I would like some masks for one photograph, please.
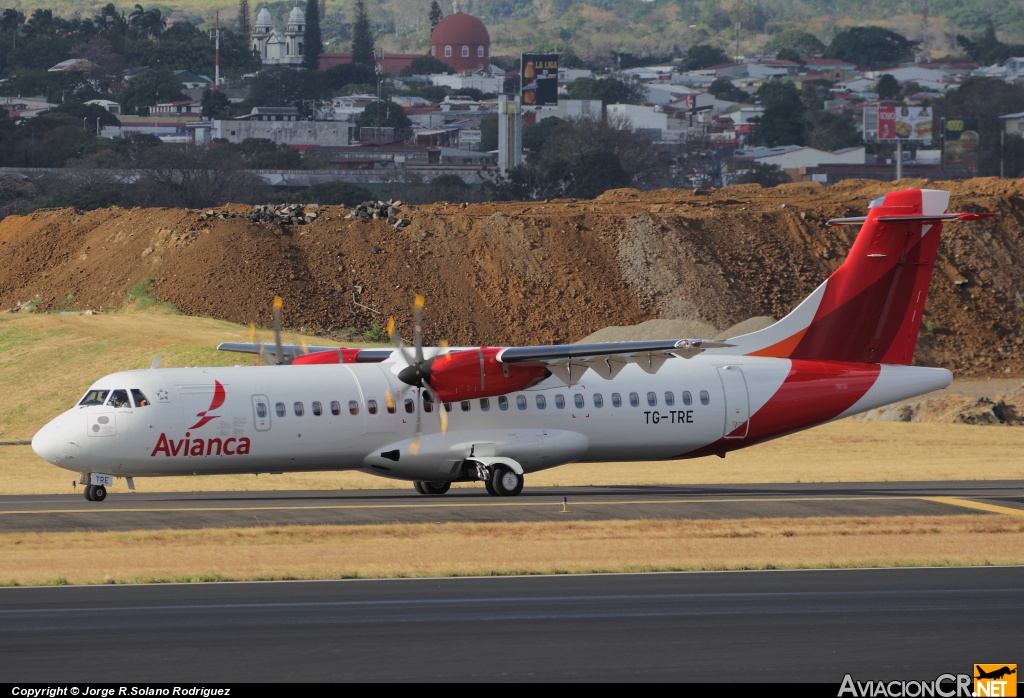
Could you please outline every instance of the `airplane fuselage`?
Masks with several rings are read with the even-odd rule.
[[[33,440],[34,449],[49,462],[82,473],[99,472],[126,477],[357,469],[387,477],[414,480],[459,480],[460,465],[468,457],[503,457],[515,460],[526,474],[574,461],[627,461],[683,458],[719,454],[949,385],[951,374],[944,369],[706,354],[689,359],[672,358],[654,376],[631,364],[610,381],[590,374],[571,386],[552,376],[533,388],[499,396],[448,403],[448,432],[440,435],[438,405],[422,402],[422,392],[397,380],[392,363],[137,370],[111,374],[96,382],[89,391],[121,391],[142,396],[120,408],[107,404],[75,406],[46,425]],[[416,449],[412,444],[418,415],[424,433]]]

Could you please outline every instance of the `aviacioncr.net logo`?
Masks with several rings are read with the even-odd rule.
[[[968,674],[942,674],[932,680],[925,680],[857,681],[849,674],[845,674],[838,695],[838,697],[851,696],[858,698],[877,698],[881,697],[900,698],[973,698],[972,676]]]

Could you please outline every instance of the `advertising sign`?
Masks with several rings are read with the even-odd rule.
[[[955,118],[946,118],[944,126],[944,162],[946,167],[952,170],[960,170],[968,172],[973,176],[978,170],[979,137],[978,120],[974,118],[965,119]]]
[[[527,106],[555,106],[558,102],[558,54],[522,54],[521,61],[522,105]]]
[[[923,142],[930,142],[932,138],[932,110],[928,107],[887,106],[878,108],[878,117],[877,134],[878,140],[899,140]]]
[[[461,143],[468,144],[477,144],[481,142],[482,133],[480,129],[461,129],[459,132],[459,139]]]

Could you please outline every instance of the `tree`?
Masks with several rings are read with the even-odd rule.
[[[429,21],[431,25],[431,30],[434,29],[444,16],[440,6],[436,0],[432,0],[429,9]]]
[[[251,13],[248,0],[239,0],[238,10],[237,31],[239,34],[247,38],[251,35],[251,21],[250,17]]]
[[[522,144],[525,150],[528,151],[528,159],[538,160],[548,140],[552,134],[564,121],[557,117],[548,117],[535,124],[528,124],[523,127],[522,138]]]
[[[779,57],[779,52],[784,50],[793,51],[798,55],[804,58],[821,55],[826,49],[825,45],[814,35],[798,29],[785,29],[774,36],[766,43],[764,51],[768,53],[774,53]]]
[[[683,69],[686,71],[696,70],[719,64],[728,63],[729,59],[725,52],[718,48],[707,44],[700,44],[690,47],[686,52],[686,57],[683,63]]]
[[[481,141],[478,149],[485,152],[493,151],[498,148],[498,117],[494,114],[490,114],[482,118],[480,123],[481,137]]]
[[[407,77],[419,75],[454,74],[454,69],[446,63],[430,55],[424,55],[414,59],[411,64],[400,71],[399,75],[403,77]]]
[[[776,60],[787,60],[796,63],[804,64],[804,60],[800,54],[795,50],[791,48],[781,48],[776,53]]]
[[[833,151],[844,148],[857,146],[862,144],[861,132],[852,117],[821,110],[813,110],[809,109],[804,112],[804,136],[805,145],[827,151]]]
[[[803,145],[805,127],[802,119],[805,108],[801,100],[800,91],[789,81],[774,80],[762,84],[755,95],[765,108],[762,115],[756,119],[755,129],[751,136],[752,144],[773,147],[783,145]]]
[[[603,105],[614,104],[639,104],[646,100],[646,89],[643,84],[618,75],[612,75],[607,77],[595,79],[591,78],[581,78],[574,81],[568,86],[566,93],[569,99],[593,100],[600,100]]]
[[[879,78],[876,84],[875,91],[879,98],[889,100],[896,99],[900,94],[901,88],[895,77],[890,74],[886,73]]]
[[[201,114],[204,118],[215,119],[213,118],[222,119],[228,116],[230,112],[230,102],[227,96],[224,92],[208,88],[204,90],[201,100]]]
[[[15,9],[8,8],[3,11],[2,17],[0,17],[0,32],[6,33],[10,32],[12,34],[13,48],[17,49],[17,37],[26,21],[25,14]]]
[[[976,119],[978,124],[979,142],[978,159],[979,169],[978,174],[982,176],[999,175],[1000,132],[1002,128],[998,115],[1024,112],[1024,88],[1009,84],[999,79],[985,78],[972,78],[965,81],[958,89],[950,91],[934,103],[933,119],[936,124],[941,123],[941,119]],[[1006,175],[1016,176],[1024,166],[1024,162],[1007,158]],[[1020,151],[1007,147],[1007,155],[1015,157]]]
[[[740,175],[737,179],[737,183],[742,184],[755,183],[765,187],[773,187],[783,183],[791,182],[791,178],[777,165],[762,163],[755,163],[752,169]]]
[[[377,127],[379,117],[379,127],[410,128],[412,123],[401,106],[391,101],[376,100],[366,105],[362,114],[354,121],[358,127]]]
[[[835,58],[857,65],[875,68],[890,66],[912,59],[919,42],[909,40],[897,33],[875,26],[856,27],[837,33],[824,54],[825,58]]]
[[[737,87],[730,81],[723,78],[716,78],[708,88],[708,92],[721,100],[737,102],[750,102],[751,96],[747,92]]]
[[[146,71],[133,77],[122,92],[119,98],[124,112],[129,113],[137,111],[139,107],[152,106],[160,102],[182,101],[188,98],[182,92],[183,85],[174,76],[171,70],[164,68],[159,68]]]
[[[319,58],[323,48],[320,25],[320,13],[318,0],[307,0],[305,12],[305,25],[303,39],[303,67],[309,70],[317,70],[319,65]]]
[[[630,182],[630,176],[623,168],[619,159],[614,153],[600,149],[592,149],[580,154],[573,163],[573,183],[570,190],[570,195],[582,198],[593,198],[610,189],[622,188],[628,186]]]
[[[375,46],[368,16],[365,6],[364,0],[356,0],[355,9],[355,18],[352,31],[352,61],[375,68],[376,64],[375,55]]]
[[[317,203],[323,205],[343,205],[349,207],[354,207],[363,202],[375,198],[370,190],[352,183],[333,181],[313,185],[296,193],[294,200],[299,203]]]

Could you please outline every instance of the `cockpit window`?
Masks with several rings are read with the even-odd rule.
[[[101,405],[105,402],[110,390],[103,390],[91,389],[87,393],[80,402],[78,406],[92,406]]]
[[[151,404],[141,390],[137,389],[132,389],[131,391],[133,400],[136,407],[142,407],[147,406]]]
[[[116,408],[130,408],[131,406],[128,396],[128,391],[123,389],[116,390],[113,390],[106,404],[109,406]]]

